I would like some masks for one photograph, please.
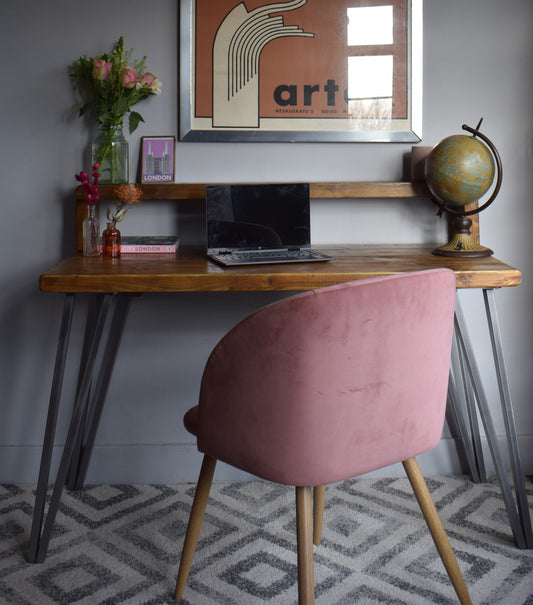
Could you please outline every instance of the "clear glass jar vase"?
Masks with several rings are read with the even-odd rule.
[[[98,171],[100,175],[99,184],[117,184],[128,183],[129,179],[129,148],[128,143],[123,134],[122,125],[114,126],[99,124],[97,135],[92,145],[92,164],[98,161],[99,165]]]
[[[88,216],[83,221],[83,254],[86,256],[100,256],[100,233],[99,220],[96,215],[96,209],[94,204],[90,204],[88,207]]]
[[[116,224],[112,222],[108,222],[102,236],[102,255],[111,258],[116,258],[120,256],[121,238],[121,232],[116,228]]]

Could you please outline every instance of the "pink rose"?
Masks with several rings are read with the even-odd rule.
[[[124,71],[122,79],[122,83],[125,88],[133,88],[137,82],[138,74],[134,69],[130,67],[126,67]]]
[[[139,81],[142,85],[147,87],[150,88],[153,84],[156,79],[156,78],[152,73],[148,72],[146,72],[140,77]]]
[[[102,59],[94,61],[93,66],[92,77],[97,80],[103,81],[107,79],[110,73],[113,64]]]

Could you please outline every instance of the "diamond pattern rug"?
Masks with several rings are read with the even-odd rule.
[[[64,494],[47,557],[43,564],[29,564],[25,561],[34,497],[31,486],[0,485],[0,603],[22,605],[67,604],[71,605],[160,604],[173,603],[172,595],[182,543],[195,486],[189,485],[100,485]],[[450,604],[458,602],[406,478],[360,478],[328,486],[322,544],[314,549],[316,605],[386,604],[391,605]],[[294,489],[260,481],[214,485],[183,602],[189,605],[255,605],[267,603],[281,605],[297,603],[296,533]],[[426,479],[475,604],[533,605],[533,550],[519,550],[514,544],[498,483],[474,484],[465,478],[434,477]],[[533,503],[533,485],[527,482],[529,501]]]

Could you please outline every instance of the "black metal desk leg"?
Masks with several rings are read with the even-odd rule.
[[[91,346],[83,372],[83,376],[72,414],[71,421],[57,475],[42,532],[40,530],[42,523],[42,507],[39,513],[41,517],[39,523],[32,529],[31,544],[31,552],[27,559],[31,562],[44,562],[60,499],[65,483],[68,471],[77,442],[80,437],[80,430],[83,418],[86,411],[87,394],[89,390],[100,341],[104,326],[110,302],[110,295],[105,295],[98,316]],[[46,447],[53,448],[53,443],[49,442]],[[44,494],[46,494],[46,485],[44,485]]]
[[[502,411],[504,421],[518,508],[527,547],[533,549],[533,536],[530,515],[524,481],[525,476],[522,467],[515,424],[507,372],[503,351],[503,347],[494,289],[484,289],[483,292],[496,372],[499,388]]]
[[[88,421],[88,431],[83,441],[77,466],[73,489],[79,489],[83,487],[87,470],[92,452],[97,431],[112,374],[128,314],[131,299],[130,295],[117,295],[114,312],[111,323],[106,347],[101,364],[101,370],[94,391],[94,400],[91,405]],[[73,464],[77,461],[73,460]]]
[[[89,297],[85,329],[84,339],[78,374],[78,379],[75,398],[77,398],[81,388],[81,384],[96,326],[99,314],[104,298],[103,294]],[[75,486],[79,461],[81,458],[82,440],[80,437],[75,445],[67,479],[67,489],[74,490]],[[87,417],[90,407],[91,387],[87,392],[87,401],[84,403],[86,412],[82,422],[82,427],[85,427],[88,421]]]
[[[60,330],[49,404],[37,489],[29,544],[28,561],[35,562],[38,548],[44,514],[44,510],[56,429],[59,405],[63,381],[75,300],[75,294],[66,294],[64,301],[63,314]]]
[[[521,521],[514,501],[512,491],[507,476],[505,466],[498,448],[497,439],[487,398],[485,394],[471,343],[469,338],[465,319],[460,306],[456,306],[455,321],[455,327],[459,345],[462,350],[467,371],[473,388],[489,446],[510,522],[513,535],[518,548],[527,548]]]

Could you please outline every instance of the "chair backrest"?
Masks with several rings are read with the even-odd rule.
[[[203,452],[265,479],[293,485],[322,485],[352,477],[417,455],[434,447],[440,439],[444,421],[450,358],[455,290],[455,274],[445,268],[361,280],[299,294],[269,305],[250,315],[234,327],[216,346],[207,362],[201,384],[198,424],[198,448]]]

